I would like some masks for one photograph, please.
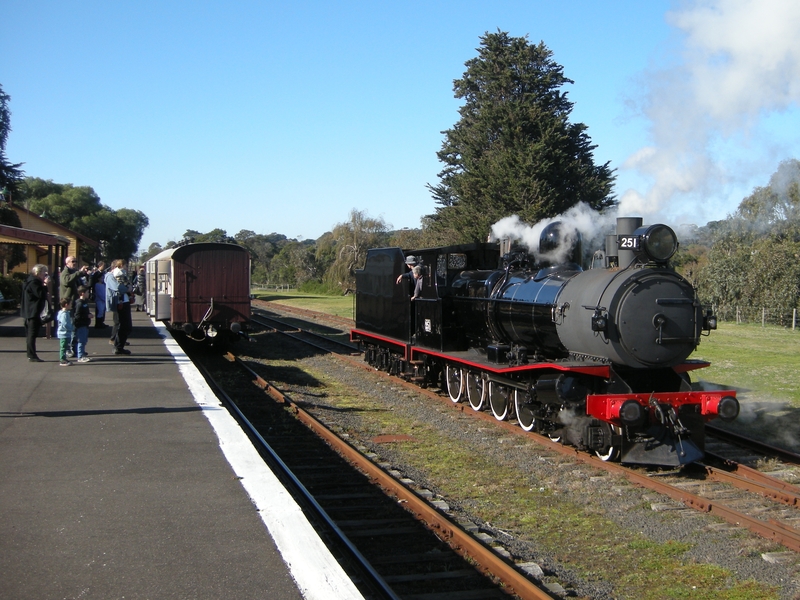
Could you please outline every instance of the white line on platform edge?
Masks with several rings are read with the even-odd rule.
[[[172,354],[191,393],[217,435],[223,453],[257,509],[300,591],[306,600],[363,600],[363,597],[321,540],[297,504],[263,460],[237,422],[221,404],[200,373],[160,321],[153,321],[168,350]]]

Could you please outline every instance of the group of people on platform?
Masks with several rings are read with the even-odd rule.
[[[56,325],[56,334],[60,343],[60,366],[72,366],[71,357],[82,363],[91,362],[86,350],[91,323],[90,300],[95,302],[95,328],[101,329],[107,327],[104,321],[108,312],[114,317],[109,341],[114,347],[114,355],[130,355],[131,351],[126,348],[132,328],[132,304],[137,310],[144,310],[144,297],[146,281],[144,266],[131,278],[127,271],[127,261],[123,259],[113,260],[108,271],[102,260],[92,272],[85,266],[78,270],[75,256],[68,256],[58,279],[58,294],[56,295],[56,282],[51,278],[46,265],[38,264],[33,267],[23,287],[21,313],[26,331],[26,345],[27,357],[30,362],[43,362],[37,355],[36,340],[43,325],[53,320]],[[54,315],[51,307],[52,298],[58,298],[59,310]]]

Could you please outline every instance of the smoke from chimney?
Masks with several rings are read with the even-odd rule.
[[[725,218],[749,192],[754,176],[766,180],[764,172],[772,172],[780,161],[792,157],[788,142],[780,142],[780,132],[770,131],[770,118],[798,109],[800,98],[800,4],[795,0],[697,0],[680,4],[678,9],[667,13],[667,21],[677,29],[678,43],[672,54],[674,64],[642,74],[643,94],[640,100],[633,102],[648,123],[650,144],[629,156],[620,169],[633,169],[652,182],[647,190],[620,190],[620,215],[637,214],[649,219],[703,224],[708,221]]]

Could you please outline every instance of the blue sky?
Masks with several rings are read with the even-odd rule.
[[[547,44],[574,84],[565,89],[575,104],[571,121],[586,123],[598,163],[610,162],[617,171],[616,191],[625,212],[676,224],[725,218],[755,186],[765,185],[781,160],[800,157],[800,4],[794,0],[627,0],[378,2],[338,1],[261,2],[4,0],[0,52],[0,83],[11,98],[11,127],[6,156],[13,162],[22,162],[27,175],[93,187],[108,207],[141,209],[151,220],[141,245],[179,239],[188,228],[205,232],[218,227],[233,235],[242,229],[315,239],[358,208],[396,228],[418,227],[422,216],[436,209],[425,184],[438,182],[441,133],[459,120],[451,83],[463,74],[465,62],[475,56],[481,34],[501,30]]]

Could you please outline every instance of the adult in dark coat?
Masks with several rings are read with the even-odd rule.
[[[80,278],[81,272],[77,268],[77,259],[73,256],[68,256],[65,260],[65,266],[61,273],[60,277],[59,300],[68,300],[70,304],[70,310],[74,310],[75,301],[79,295],[77,289],[80,283]]]
[[[77,270],[77,259],[73,256],[68,256],[65,260],[65,266],[60,275],[59,301],[67,300],[69,303],[69,310],[74,321],[75,307],[75,303],[79,295],[77,290],[81,280],[82,270]],[[75,334],[75,329],[73,328],[68,346],[68,357],[75,356],[77,348],[77,340]]]
[[[97,268],[92,274],[90,278],[90,283],[93,289],[94,297],[96,305],[95,318],[95,328],[103,328],[107,326],[104,323],[106,311],[105,263],[101,261],[97,264]]]
[[[24,284],[21,305],[21,315],[24,321],[26,332],[26,343],[27,357],[30,362],[44,362],[37,356],[36,341],[41,325],[41,314],[47,300],[47,285],[49,281],[48,269],[46,265],[38,264],[32,268],[31,273]]]

